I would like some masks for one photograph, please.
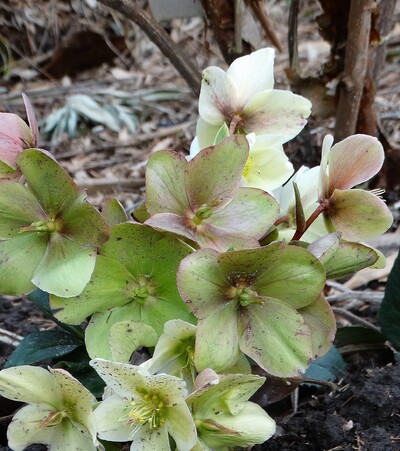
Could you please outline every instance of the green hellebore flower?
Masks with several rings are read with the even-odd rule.
[[[182,259],[191,252],[192,248],[175,237],[155,230],[148,226],[140,224],[124,223],[112,227],[109,241],[101,247],[91,279],[83,291],[78,296],[67,299],[55,296],[50,296],[50,304],[59,320],[71,324],[79,324],[94,313],[85,333],[85,337],[88,353],[92,358],[99,357],[109,359],[117,359],[110,346],[114,347],[120,333],[125,326],[133,342],[148,346],[154,346],[163,329],[165,322],[171,319],[182,319],[190,322],[195,320],[190,310],[180,297],[176,284],[176,272]],[[154,333],[147,329],[137,325],[139,322],[154,329]],[[128,356],[129,352],[124,352],[125,357]]]
[[[267,372],[275,376],[288,377],[298,375],[305,371],[311,359],[324,354],[329,350],[335,331],[335,321],[329,305],[320,295],[325,283],[325,272],[321,263],[308,250],[280,242],[276,242],[262,248],[218,253],[210,249],[202,249],[182,259],[177,275],[179,293],[198,319],[195,352],[195,363],[199,372],[209,367],[218,372],[223,372],[237,360],[241,351],[254,360]]]
[[[206,370],[197,377],[201,380],[201,386],[195,389],[193,393],[188,397],[187,402],[191,410],[197,429],[198,441],[195,451],[214,449],[220,449],[224,447],[246,447],[263,443],[275,433],[275,421],[258,405],[247,400],[265,383],[265,378],[254,375],[240,374],[230,374],[218,375],[210,370]]]
[[[225,139],[215,146],[204,149],[188,162],[184,157],[177,153],[160,151],[153,155],[149,160],[146,171],[146,209],[151,216],[145,223],[153,227],[181,235],[195,242],[201,247],[225,251],[231,247],[238,249],[253,247],[259,247],[259,240],[273,224],[278,215],[279,207],[274,198],[262,190],[255,188],[240,188],[242,174],[249,152],[249,144],[244,136],[238,135]]]
[[[192,416],[185,401],[187,394],[184,381],[176,377],[164,374],[151,375],[143,368],[123,363],[118,363],[100,359],[94,359],[90,363],[111,390],[112,394],[99,404],[94,413],[97,431],[100,438],[108,441],[117,442],[132,441],[130,451],[147,451],[151,450],[164,451],[170,451],[169,434],[174,440],[179,451],[190,451],[197,441],[196,429]]]
[[[75,296],[81,292],[91,277],[95,264],[97,248],[107,240],[109,231],[108,226],[98,211],[85,201],[85,195],[81,193],[73,181],[54,159],[41,150],[29,148],[18,155],[17,163],[28,184],[28,188],[15,181],[0,180],[0,292],[7,294],[22,294],[32,292],[36,286],[46,292],[66,297]]]
[[[20,366],[0,370],[0,396],[29,404],[20,409],[14,416],[7,433],[9,447],[14,451],[22,451],[29,445],[37,443],[48,445],[51,451],[93,451],[98,449],[92,409],[96,401],[93,395],[66,371],[59,369],[49,369],[49,371],[39,367],[27,366]]]

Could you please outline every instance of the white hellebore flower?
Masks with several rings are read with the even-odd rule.
[[[11,400],[19,401],[29,404],[15,413],[7,432],[9,447],[14,451],[22,451],[28,446],[35,443],[48,445],[51,451],[90,451],[98,449],[92,409],[96,400],[93,395],[66,371],[59,369],[49,369],[49,371],[39,367],[27,366],[19,366],[0,370],[0,395]]]
[[[199,109],[200,119],[197,125],[197,132],[199,144],[201,149],[213,144],[219,130],[228,127],[230,134],[237,133],[245,134],[254,133],[258,135],[273,135],[282,144],[293,138],[302,130],[311,111],[311,103],[306,99],[289,91],[277,90],[273,89],[274,81],[273,71],[274,55],[274,50],[270,48],[265,48],[237,59],[232,63],[226,72],[219,67],[209,67],[204,70],[199,101]]]
[[[114,393],[105,399],[94,412],[96,425],[99,437],[108,441],[119,442],[132,441],[130,451],[147,451],[151,450],[164,451],[170,451],[169,434],[173,437],[177,448],[181,451],[188,451],[192,449],[197,439],[196,430],[192,416],[185,401],[187,394],[184,381],[176,377],[164,374],[150,375],[146,369],[141,367],[99,359],[94,359],[90,363]]]

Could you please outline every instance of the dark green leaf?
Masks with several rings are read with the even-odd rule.
[[[5,364],[5,368],[14,366],[34,364],[44,360],[48,360],[65,355],[76,349],[79,346],[83,344],[83,341],[74,335],[58,330],[48,330],[46,331],[41,331],[30,334],[24,338]]]
[[[329,352],[322,357],[318,359],[313,361],[305,373],[306,378],[314,379],[324,381],[334,381],[338,378],[342,376],[346,373],[346,365],[341,355],[336,348],[332,346]],[[307,382],[306,385],[314,385]]]
[[[358,326],[347,326],[338,328],[335,339],[334,343],[337,348],[341,348],[348,345],[365,344],[385,344],[386,338],[382,334],[376,331],[369,328]]]
[[[379,321],[382,327],[382,330],[385,335],[397,350],[400,350],[400,254],[399,254],[389,275],[385,291],[385,294],[378,315]]]

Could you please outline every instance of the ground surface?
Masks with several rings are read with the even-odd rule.
[[[80,186],[87,189],[90,201],[100,207],[106,198],[117,197],[127,209],[143,198],[144,186],[144,166],[150,154],[161,149],[175,149],[187,154],[197,119],[197,102],[175,70],[140,30],[118,15],[112,15],[99,5],[92,7],[87,6],[90,2],[62,1],[10,0],[0,7],[0,56],[4,59],[3,41],[8,43],[13,54],[13,63],[3,69],[3,86],[0,90],[0,111],[13,111],[23,115],[23,107],[19,94],[22,90],[29,94],[41,123],[73,94],[89,94],[98,100],[115,98],[116,94],[139,99],[133,108],[137,118],[136,131],[130,134],[125,128],[115,133],[102,124],[81,122],[74,136],[63,133],[56,139],[50,135],[42,135],[41,145],[51,150]],[[357,351],[346,355],[348,373],[339,381],[337,391],[325,387],[318,390],[301,389],[298,408],[295,415],[289,399],[267,407],[268,412],[278,421],[277,436],[256,450],[281,451],[400,451],[400,367],[395,365],[391,352],[387,348],[379,353]],[[381,130],[390,147],[390,152],[400,152],[399,89],[398,83],[399,65],[400,30],[397,24],[388,39],[388,57],[380,75],[376,107]],[[72,34],[83,29],[102,33],[106,29],[107,39],[123,33],[125,45],[112,41],[120,50],[112,65],[107,63],[88,70],[76,66],[60,80],[56,78],[58,68],[69,66],[74,58],[62,59],[56,49]],[[198,19],[171,21],[168,28],[172,38],[188,53],[189,57],[200,70],[210,64],[225,66],[210,34],[205,35],[202,21]],[[300,62],[304,70],[317,74],[319,65],[329,53],[329,48],[319,35],[314,18],[319,13],[317,1],[304,1],[299,23]],[[6,297],[0,300],[0,328],[19,336],[54,327],[27,299]],[[285,149],[295,164],[317,165],[322,137],[334,128],[334,117],[329,115],[323,118],[313,115],[305,132]],[[335,305],[375,325],[378,305],[358,300],[350,300]],[[286,49],[287,1],[270,1],[270,11],[276,31]],[[383,291],[389,267],[385,272],[346,282],[349,289]],[[6,427],[17,405],[0,398],[0,451],[6,451]],[[400,181],[384,187],[385,177],[381,177],[380,185],[387,189],[387,202],[398,219]],[[276,87],[286,89],[288,85],[284,70],[288,63],[287,50],[276,56]],[[379,247],[390,259],[398,252],[399,240],[394,228]],[[167,96],[167,100],[145,100],[146,89],[174,89]],[[0,368],[14,347],[0,342]],[[351,325],[353,320],[338,315],[338,325]],[[86,57],[94,52],[88,47]]]

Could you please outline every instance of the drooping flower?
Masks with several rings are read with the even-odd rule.
[[[180,297],[176,285],[176,274],[180,261],[193,249],[175,237],[157,231],[148,226],[140,224],[124,223],[112,227],[110,238],[100,249],[92,276],[90,281],[79,295],[68,299],[55,296],[50,296],[50,304],[59,320],[71,324],[79,324],[91,315],[93,315],[89,324],[85,331],[85,339],[88,352],[91,357],[115,358],[112,352],[112,345],[126,326],[130,339],[129,344],[133,346],[137,343],[148,346],[154,346],[158,337],[162,334],[165,322],[171,319],[181,319],[187,321],[195,321],[190,310]],[[130,355],[136,348],[134,347],[123,353],[129,359]],[[116,328],[123,327],[119,332]]]
[[[36,118],[31,103],[26,95],[22,94],[23,99],[27,115],[29,126],[17,115],[10,113],[0,113],[0,178],[13,178],[17,177],[21,174],[17,169],[16,159],[23,150],[37,147],[38,143],[39,133]]]
[[[195,363],[199,372],[208,367],[218,372],[224,371],[236,361],[241,351],[259,364],[265,371],[276,376],[287,377],[298,375],[306,369],[311,358],[316,358],[328,351],[335,332],[335,322],[329,306],[320,294],[325,282],[325,272],[320,262],[305,249],[276,242],[262,248],[232,251],[219,254],[211,249],[202,249],[188,256],[181,262],[177,275],[178,290],[198,319],[195,350]]]
[[[255,188],[240,188],[241,177],[249,151],[247,142],[244,136],[236,135],[221,142],[214,147],[204,149],[189,162],[180,154],[169,152],[159,152],[153,155],[148,162],[146,174],[146,207],[151,216],[145,223],[157,228],[175,233],[194,241],[201,247],[209,247],[223,251],[229,248],[259,247],[258,241],[274,223],[279,208],[275,200],[268,194]]]
[[[106,398],[94,411],[94,415],[99,438],[114,442],[121,442],[132,441],[130,449],[134,451],[144,451],[151,450],[170,451],[169,434],[174,440],[179,451],[188,451],[192,449],[197,439],[196,428],[191,414],[185,401],[187,394],[184,381],[176,377],[164,374],[151,375],[143,368],[127,364],[113,362],[101,359],[96,359],[89,362],[112,391],[112,395]]]
[[[49,371],[39,367],[25,366],[20,366],[0,370],[0,395],[9,399],[26,403],[14,416],[7,433],[9,447],[14,451],[21,451],[31,444],[43,444],[48,445],[51,451],[63,451],[67,450],[76,451],[94,451],[98,449],[98,445],[92,410],[96,401],[93,395],[66,371],[59,369],[49,369]]]
[[[74,296],[80,293],[89,280],[94,268],[97,248],[107,240],[109,231],[108,226],[98,211],[85,201],[85,196],[65,171],[59,166],[55,160],[43,151],[36,149],[28,149],[19,154],[16,161],[27,182],[28,188],[15,181],[0,180],[0,292],[7,294],[19,294],[28,293],[38,287],[44,291],[66,297]]]
[[[367,181],[375,175],[381,169],[384,159],[384,151],[382,146],[376,138],[366,135],[359,135],[351,136],[332,146],[333,138],[330,134],[326,136],[323,143],[320,173],[320,181],[319,204],[324,207],[323,214],[328,230],[341,232],[344,239],[355,240],[367,240],[383,233],[392,225],[393,218],[391,213],[384,201],[375,194],[361,189],[350,189],[353,187]]]
[[[248,447],[252,445],[264,443],[275,433],[275,421],[258,405],[247,400],[264,384],[265,378],[248,374],[230,374],[218,375],[210,370],[206,370],[202,373],[207,373],[206,377],[202,374],[197,378],[202,381],[201,386],[195,388],[194,392],[189,396],[187,401],[190,407],[197,427],[198,441],[194,450],[198,451],[202,450],[219,449],[226,447]]]
[[[273,135],[283,144],[298,134],[304,126],[311,110],[311,103],[306,99],[289,91],[273,90],[274,81],[273,70],[274,50],[270,48],[265,48],[237,59],[233,62],[226,72],[218,67],[209,67],[204,70],[199,101],[199,110],[200,118],[197,125],[197,133],[200,149],[214,144],[215,138],[222,127],[228,127],[231,133],[266,135]]]

